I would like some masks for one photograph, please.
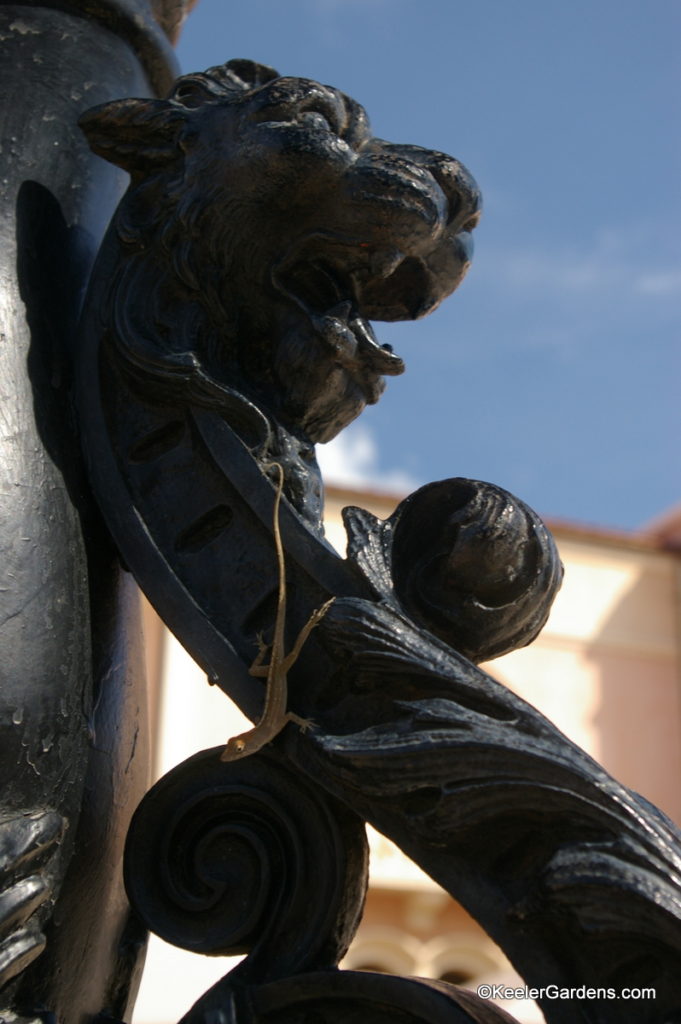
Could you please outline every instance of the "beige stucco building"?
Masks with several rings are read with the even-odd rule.
[[[660,519],[646,532],[622,533],[551,522],[565,568],[565,580],[543,633],[532,646],[482,666],[532,704],[621,781],[652,801],[681,824],[681,510]],[[371,887],[363,922],[344,965],[441,978],[474,988],[482,982],[503,981],[515,977],[501,952],[457,904],[382,836],[371,834]],[[158,737],[156,773],[160,774],[198,750],[218,744],[247,725],[221,692],[207,686],[199,670],[150,612],[146,626]],[[197,996],[229,969],[229,963],[187,955],[153,940],[136,1016],[136,1024],[162,1024],[179,1019]],[[344,505],[359,504],[383,518],[393,510],[397,497],[331,488],[327,491],[327,536],[338,549],[345,547],[340,511]],[[503,1004],[521,1024],[533,1024],[543,1019],[533,1003]]]

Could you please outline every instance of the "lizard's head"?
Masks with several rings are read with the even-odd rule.
[[[237,736],[229,739],[220,757],[221,762],[232,762],[240,759],[246,756],[247,752],[247,745],[244,738]]]

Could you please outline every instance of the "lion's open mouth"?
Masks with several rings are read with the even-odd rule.
[[[362,314],[359,296],[359,279],[366,270],[367,255],[357,260],[358,246],[336,245],[332,248],[343,251],[344,261],[330,257],[328,253],[320,254],[317,240],[316,252],[310,252],[310,246],[283,261],[272,276],[275,286],[302,311],[316,335],[328,349],[337,364],[347,370],[364,392],[367,403],[377,402],[384,388],[382,376],[401,374],[405,369],[403,360],[393,352],[391,346],[379,343],[369,322]]]

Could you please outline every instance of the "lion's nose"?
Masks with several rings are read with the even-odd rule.
[[[454,158],[438,153],[433,153],[434,160],[427,165],[448,198],[450,212],[449,219],[450,228],[456,232],[470,232],[478,225],[482,211],[482,196],[476,181],[464,165]]]
[[[461,162],[446,154],[413,145],[388,143],[381,141],[380,146],[392,156],[428,171],[442,190],[447,200],[448,207],[447,222],[449,230],[455,233],[472,231],[479,221],[482,208],[482,198],[480,190],[473,176]]]
[[[472,231],[479,221],[482,208],[482,198],[480,190],[473,176],[461,162],[451,156],[436,151],[422,150],[414,155],[415,162],[420,163],[428,169],[440,186],[447,197],[449,206],[449,216],[448,221],[450,228],[455,231]]]

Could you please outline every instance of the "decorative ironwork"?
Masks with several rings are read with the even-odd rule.
[[[63,1024],[78,1024],[106,1007],[113,1016],[125,1016],[134,998],[145,937],[134,928],[119,869],[129,818],[147,788],[146,698],[138,618],[137,587],[122,569],[88,489],[72,405],[76,328],[89,275],[104,231],[127,184],[124,173],[93,155],[76,121],[84,109],[124,95],[166,91],[179,73],[169,38],[189,4],[183,0],[0,0],[0,263],[0,376],[3,380],[0,457],[0,546],[2,550],[0,711],[0,1015],[51,1013]]]
[[[563,572],[551,536],[537,516],[518,499],[492,484],[456,478],[431,484],[408,497],[384,523],[361,509],[346,509],[349,555],[342,560],[323,540],[321,483],[313,444],[330,439],[380,396],[385,377],[403,372],[402,359],[377,341],[368,320],[416,318],[430,312],[458,285],[467,270],[481,201],[476,185],[461,163],[443,154],[373,138],[363,108],[337,90],[242,59],[179,79],[166,99],[116,99],[87,111],[79,121],[95,152],[129,172],[132,180],[100,249],[81,322],[76,400],[88,474],[114,543],[158,611],[206,672],[256,720],[276,695],[281,706],[269,746],[224,764],[220,749],[200,752],[161,780],[140,804],[127,839],[126,878],[129,898],[146,925],[178,945],[208,953],[247,952],[246,960],[199,1000],[185,1024],[306,1021],[502,1022],[511,1018],[482,1000],[444,984],[336,970],[359,919],[366,881],[365,819],[392,838],[480,921],[532,987],[550,1024],[681,1021],[681,847],[675,827],[645,801],[621,786],[539,714],[475,665],[532,641],[545,621]],[[26,924],[27,957],[39,951],[31,914],[52,891],[25,871],[38,852],[48,857],[61,836],[62,815],[38,813],[6,829],[4,892],[11,942]],[[619,989],[654,986],[653,1001],[551,1000],[546,987]],[[111,1007],[123,1009],[130,971],[121,970],[109,984]],[[273,647],[267,672],[253,654],[269,638]],[[22,972],[23,960],[5,944],[11,974]],[[308,636],[305,625],[320,607],[326,611]]]
[[[238,778],[237,807],[249,772],[277,763],[287,781],[271,790],[284,809],[296,802],[297,786],[325,788],[393,839],[481,922],[532,986],[656,987],[655,1003],[583,1002],[576,1008],[584,1021],[671,1021],[679,1010],[679,836],[661,814],[618,784],[534,710],[474,665],[533,640],[545,620],[563,573],[550,533],[524,503],[491,484],[457,479],[432,484],[410,495],[384,523],[359,508],[346,510],[350,555],[343,561],[322,540],[320,486],[312,443],[329,439],[381,393],[384,374],[402,372],[401,359],[378,344],[367,320],[422,316],[455,287],[469,264],[469,231],[478,217],[479,195],[468,173],[449,156],[372,139],[363,109],[335,90],[243,60],[181,79],[166,101],[125,100],[90,111],[81,122],[96,151],[129,170],[134,178],[101,251],[84,320],[80,404],[91,479],[122,555],[170,626],[215,681],[257,719],[264,697],[248,668],[261,635],[275,632],[273,658],[281,658],[314,609],[335,598],[289,667],[289,710],[315,724],[308,731],[289,724],[265,754],[209,767],[216,780]],[[384,1019],[374,1002],[404,1008],[404,1019],[503,1020],[488,1006],[400,979],[352,981],[305,973],[317,964],[292,962],[276,930],[264,956],[255,953],[197,1004],[185,1020],[306,1020],[304,1011],[335,1021],[360,1005],[364,1020]],[[128,842],[128,892],[150,925],[183,946],[196,944],[194,925],[143,909],[159,902],[153,864],[175,865],[187,893],[205,890],[205,867],[189,882],[196,859],[175,825],[174,800],[199,835],[241,834],[242,817],[217,811],[221,789],[190,781],[217,755],[204,752],[162,783],[141,810]],[[574,1022],[575,1004],[539,998],[550,1024]],[[232,842],[254,908],[270,890],[243,861]],[[327,857],[321,871],[340,878]],[[293,782],[292,765],[309,780]],[[210,951],[224,941],[206,937]]]
[[[148,927],[167,941],[184,948],[211,955],[235,956],[248,951],[248,956],[235,973],[241,979],[256,978],[262,982],[302,972],[335,966],[345,953],[359,921],[366,890],[368,854],[362,819],[273,752],[262,752],[226,766],[220,762],[219,749],[201,752],[168,773],[144,798],[132,822],[127,845],[125,872],[128,893]]]

